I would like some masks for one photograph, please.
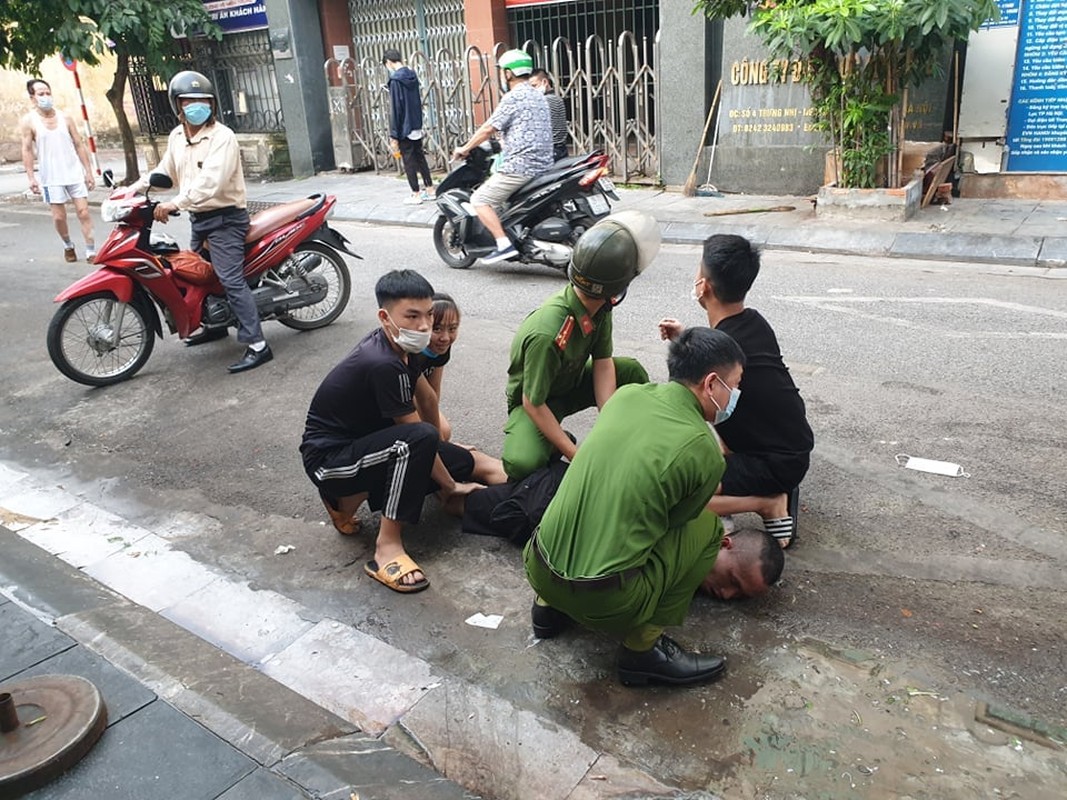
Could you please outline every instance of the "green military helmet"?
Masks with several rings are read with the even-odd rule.
[[[497,68],[510,70],[516,76],[526,76],[531,74],[533,70],[533,59],[529,54],[520,49],[513,49],[505,52],[500,56],[497,62]]]
[[[658,252],[661,239],[658,225],[652,216],[633,210],[628,210],[613,214],[597,222],[583,234],[574,248],[568,270],[568,277],[573,285],[589,296],[601,299],[611,299],[623,294],[632,280],[648,266]]]

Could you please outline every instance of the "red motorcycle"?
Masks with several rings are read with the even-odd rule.
[[[152,353],[156,336],[162,337],[160,313],[169,330],[184,339],[202,326],[208,330],[236,326],[236,320],[219,281],[206,263],[184,250],[168,234],[152,232],[153,212],[158,202],[135,188],[117,189],[101,207],[103,221],[119,223],[96,253],[97,270],[75,282],[55,298],[61,305],[50,323],[47,336],[48,352],[57,369],[68,378],[87,385],[106,386],[130,378],[142,368]],[[252,216],[246,243],[244,273],[252,289],[261,320],[273,319],[295,330],[313,330],[330,324],[345,310],[351,291],[350,274],[341,253],[361,258],[348,247],[348,240],[326,223],[336,203],[336,197],[319,194],[277,205]],[[167,175],[151,174],[150,186],[167,190],[172,184]]]

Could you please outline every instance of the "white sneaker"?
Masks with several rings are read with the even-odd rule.
[[[86,262],[90,263],[94,263],[96,256],[96,250],[93,248],[86,248],[85,258]]]
[[[413,194],[403,201],[405,205],[419,205],[423,202],[422,197],[418,194]]]

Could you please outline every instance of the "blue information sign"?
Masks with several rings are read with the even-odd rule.
[[[997,4],[999,8],[999,19],[995,22],[991,20],[983,25],[984,28],[1006,27],[1014,27],[1019,23],[1020,7],[1022,0],[997,0]]]
[[[230,33],[268,28],[265,2],[261,0],[204,0],[204,5],[213,21],[217,23],[224,33]]]
[[[1067,51],[1063,48],[1067,35],[1067,4],[1061,0],[1025,0],[1021,11],[1012,100],[1007,129],[1007,172],[1067,172]]]

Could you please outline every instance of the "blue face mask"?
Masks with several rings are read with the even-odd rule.
[[[429,358],[434,359],[438,358],[438,354],[428,347],[427,347],[422,350],[422,355],[423,355]]]
[[[711,398],[717,409],[713,423],[716,425],[726,421],[731,416],[735,409],[741,395],[740,388],[731,388],[717,376],[717,380],[731,393],[727,404],[725,408],[720,407],[713,397]]]
[[[204,124],[211,117],[211,105],[207,103],[198,102],[186,105],[183,109],[184,118],[192,125],[197,126]]]

